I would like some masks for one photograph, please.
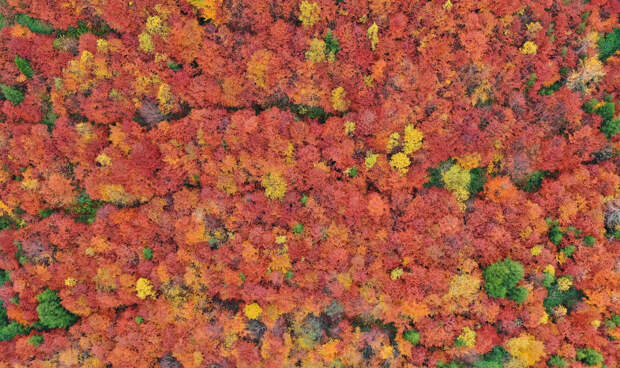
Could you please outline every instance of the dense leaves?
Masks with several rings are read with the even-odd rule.
[[[617,360],[620,211],[617,1],[524,0],[520,1],[291,0],[287,1],[207,0],[62,1],[0,0],[0,367],[476,367],[613,367]]]

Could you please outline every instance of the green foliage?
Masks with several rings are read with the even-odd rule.
[[[24,255],[23,257],[22,243],[21,242],[17,242],[16,245],[17,249],[15,255],[16,260],[17,260],[20,265],[24,265],[27,261],[27,259]]]
[[[572,256],[575,250],[576,249],[574,245],[570,245],[560,250],[567,258]]]
[[[47,125],[49,133],[50,131],[51,133],[55,126],[55,121],[57,120],[58,116],[53,109],[53,106],[49,95],[45,94],[42,99],[42,108],[43,118],[41,124]]]
[[[539,191],[543,182],[544,178],[548,177],[552,174],[548,171],[544,170],[537,170],[528,175],[524,185],[520,185],[520,189],[531,193]]]
[[[439,368],[464,368],[467,366],[463,364],[464,363],[454,361],[447,363],[440,362],[437,362],[436,367]]]
[[[6,20],[4,15],[2,14],[0,14],[0,30],[2,30],[6,25]]]
[[[31,32],[43,34],[50,34],[53,32],[53,28],[45,23],[39,19],[30,17],[24,14],[19,14],[16,18],[16,22],[21,25],[29,28]]]
[[[67,30],[60,31],[56,34],[60,37],[65,37],[70,38],[79,39],[81,35],[88,33],[94,34],[95,36],[102,37],[112,31],[112,28],[106,23],[102,21],[93,24],[89,24],[86,22],[82,20],[77,22],[77,27],[68,27]]]
[[[548,296],[544,299],[543,304],[548,314],[553,314],[553,309],[559,306],[564,306],[568,312],[572,311],[578,302],[583,299],[584,293],[573,286],[572,284],[568,290],[559,290],[557,279],[554,277],[553,281],[547,282],[543,281],[543,285],[548,289]]]
[[[7,283],[10,279],[10,271],[4,270],[5,269],[0,269],[0,288],[3,284]]]
[[[420,339],[420,334],[417,330],[413,329],[410,329],[403,332],[403,338],[408,341],[415,346],[419,343]]]
[[[353,166],[353,167],[349,169],[348,174],[349,178],[353,178],[358,175],[358,170],[357,166]]]
[[[485,174],[486,170],[483,168],[475,168],[470,171],[470,181],[468,189],[471,194],[475,194],[480,193],[484,189],[484,185],[487,179]]]
[[[455,160],[450,159],[443,161],[435,168],[427,168],[427,175],[428,181],[423,185],[427,188],[434,187],[443,188],[445,184],[443,180],[442,173],[450,169],[451,166],[455,164]]]
[[[494,263],[489,266],[482,272],[485,279],[485,283],[484,288],[488,295],[495,298],[504,298],[508,297],[512,300],[519,301],[519,300],[524,301],[521,298],[527,297],[527,293],[524,294],[522,290],[515,290],[518,282],[522,279],[524,274],[523,267],[519,262],[512,261],[509,257],[504,260]]]
[[[140,316],[136,316],[135,318],[135,322],[139,325],[143,323],[144,323],[144,318]]]
[[[302,224],[301,223],[297,223],[294,227],[293,230],[293,232],[297,234],[301,234],[303,232],[304,228]]]
[[[0,328],[1,328],[9,324],[8,316],[7,315],[7,311],[2,300],[0,300]]]
[[[614,31],[606,34],[598,40],[599,56],[600,61],[606,61],[606,59],[615,54],[620,48],[620,28],[614,28]]]
[[[620,118],[614,118],[612,119],[607,121],[603,121],[601,125],[601,131],[609,138],[615,137],[615,136],[619,131],[620,133]]]
[[[176,72],[177,71],[181,69],[182,69],[182,65],[172,61],[168,61],[168,63],[167,64],[170,69]]]
[[[5,99],[9,100],[15,106],[20,104],[24,99],[24,94],[19,90],[13,87],[4,84],[0,84],[0,90],[1,90],[3,94]]]
[[[84,190],[77,198],[75,204],[68,209],[69,213],[75,217],[75,221],[82,223],[91,224],[94,220],[96,216],[98,208],[101,206],[101,202],[91,199]]]
[[[28,333],[28,328],[27,328],[15,321],[12,321],[4,326],[0,326],[0,341],[7,341],[12,339],[18,335],[24,335]]]
[[[284,276],[287,281],[291,280],[293,278],[294,274],[291,270],[288,270],[285,274]]]
[[[536,73],[531,73],[528,78],[527,82],[526,83],[526,87],[525,89],[526,93],[528,92],[530,88],[534,85],[538,78]]]
[[[28,333],[28,329],[22,325],[14,321],[9,321],[7,314],[7,311],[3,303],[0,299],[0,341],[7,341],[12,339],[18,335],[23,335]]]
[[[547,219],[547,223],[550,227],[549,229],[548,236],[551,242],[556,245],[559,245],[562,241],[564,234],[565,234],[559,226],[557,220]]]
[[[506,350],[502,347],[498,345],[492,348],[489,352],[485,353],[482,357],[473,364],[473,368],[500,368],[504,367],[504,363],[507,361],[510,356]]]
[[[18,221],[17,223],[16,219],[11,216],[7,214],[0,216],[0,231],[8,229],[16,229],[20,227]]]
[[[592,114],[596,114],[601,116],[602,120],[601,127],[601,131],[605,134],[607,138],[613,138],[620,130],[620,118],[614,118],[615,112],[615,103],[611,101],[606,102],[601,104],[601,102],[597,99],[591,99],[582,106],[582,109],[586,112]]]
[[[615,113],[615,103],[611,102],[607,102],[595,109],[595,113],[599,115],[604,121],[612,119]]]
[[[36,296],[39,304],[36,308],[39,318],[40,326],[44,329],[63,328],[67,328],[74,324],[78,319],[78,317],[67,310],[61,305],[61,300],[56,291],[49,289],[47,289]]]
[[[48,208],[47,209],[43,209],[39,211],[39,216],[42,218],[46,218],[52,215],[55,211],[54,209]]]
[[[595,246],[594,245],[596,241],[594,237],[590,235],[585,235],[583,239],[585,245],[589,247]]]
[[[508,290],[507,296],[509,299],[521,304],[526,300],[529,293],[527,289],[522,287],[517,287]]]
[[[324,40],[325,44],[325,54],[332,58],[337,54],[340,49],[340,45],[337,37],[332,34],[331,30],[328,30],[323,40]]]
[[[545,87],[544,86],[539,89],[538,94],[540,95],[547,96],[552,94],[558,90],[564,85],[565,81],[564,79],[560,79],[552,84],[552,85]]]
[[[323,124],[331,114],[326,112],[319,106],[312,106],[300,104],[290,104],[290,111],[297,115],[298,119],[305,117],[318,120],[319,123]]]
[[[148,260],[152,260],[153,256],[153,251],[150,247],[146,247],[144,248],[143,248],[142,252],[144,259]]]
[[[427,171],[428,182],[423,185],[426,187],[435,187],[442,188],[445,184],[442,177],[441,172],[439,168],[428,168]]]
[[[34,73],[34,72],[28,60],[24,58],[22,58],[16,55],[14,61],[18,69],[29,79],[33,77]]]
[[[577,360],[589,366],[593,366],[602,363],[604,359],[602,355],[597,350],[590,348],[584,348],[582,349],[578,349],[576,356]]]
[[[301,204],[304,206],[305,206],[307,202],[309,197],[305,194],[303,194],[300,200]]]
[[[30,344],[36,347],[41,346],[39,345],[43,344],[44,340],[43,336],[39,335],[33,335],[28,341]]]
[[[564,368],[568,366],[568,361],[560,356],[556,354],[556,355],[551,356],[549,360],[547,362],[548,366],[555,367]]]

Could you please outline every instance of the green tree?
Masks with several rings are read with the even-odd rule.
[[[4,95],[5,99],[9,100],[15,106],[20,104],[24,99],[24,94],[19,90],[13,87],[4,84],[0,84],[0,89]]]
[[[61,300],[56,291],[49,289],[47,289],[36,296],[39,304],[36,308],[39,318],[39,324],[43,329],[64,328],[70,327],[72,325],[78,320],[78,317],[67,310],[61,305]]]
[[[599,365],[604,359],[602,355],[597,350],[590,348],[583,348],[577,350],[577,354],[576,356],[577,360],[589,366]]]
[[[415,346],[419,343],[420,339],[420,333],[415,329],[410,329],[403,332],[403,338],[408,341]]]
[[[509,257],[504,260],[494,263],[489,266],[482,272],[485,279],[485,283],[484,288],[488,295],[495,298],[509,298],[520,303],[527,297],[527,290],[522,288],[517,288],[516,286],[519,281],[522,280],[524,274],[523,267],[519,262],[512,261]]]
[[[20,57],[16,55],[14,61],[18,69],[29,79],[33,77],[34,73],[34,72],[28,60]]]

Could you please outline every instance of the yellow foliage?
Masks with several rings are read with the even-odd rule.
[[[207,20],[215,20],[217,13],[217,9],[222,0],[188,0],[190,4],[191,4],[200,10],[202,17]],[[214,23],[217,24],[217,22]]]
[[[75,127],[77,132],[80,136],[82,142],[86,143],[90,141],[96,137],[96,136],[93,131],[92,126],[90,123],[86,122],[82,122],[75,125]]]
[[[453,165],[446,172],[442,173],[442,177],[446,188],[454,193],[455,197],[460,201],[466,201],[469,197],[469,192],[468,188],[470,181],[470,176],[469,171],[463,168],[458,165]]]
[[[110,132],[109,139],[112,144],[117,147],[126,154],[132,149],[125,141],[126,135],[122,130],[122,129],[119,125],[115,125],[110,127]]]
[[[568,77],[566,83],[569,89],[586,93],[587,94],[591,92],[593,88],[592,84],[598,83],[602,79],[605,74],[603,65],[597,56],[592,56],[580,61],[580,69],[571,73]]]
[[[492,87],[490,83],[486,80],[485,80],[477,86],[472,94],[471,102],[472,106],[474,106],[479,103],[485,103],[491,99],[492,95]]]
[[[168,31],[167,27],[159,16],[155,15],[156,16],[151,16],[147,18],[147,22],[146,23],[145,28],[148,33],[153,34],[165,35]]]
[[[458,337],[459,340],[463,343],[465,347],[474,347],[476,342],[476,332],[468,327],[463,327],[462,332]]]
[[[261,184],[265,190],[266,196],[271,199],[282,199],[287,191],[287,184],[285,179],[278,173],[268,173],[262,178]]]
[[[447,0],[442,6],[443,9],[448,11],[452,9],[453,5],[451,1],[452,0]]]
[[[321,10],[319,6],[316,2],[310,2],[305,0],[301,2],[299,7],[300,11],[299,19],[302,23],[304,27],[313,26],[319,19]]]
[[[401,152],[399,152],[391,156],[390,163],[390,165],[394,168],[398,170],[401,174],[405,174],[408,172],[408,168],[411,162],[408,156]]]
[[[171,92],[170,86],[166,83],[162,83],[159,87],[157,97],[159,102],[159,106],[162,113],[167,114],[171,112],[173,108],[174,104],[174,97]]]
[[[33,191],[39,188],[39,181],[35,178],[26,178],[21,181],[21,188]]]
[[[535,55],[537,52],[538,47],[537,44],[531,41],[526,41],[523,45],[520,50],[522,54],[527,55]]]
[[[71,287],[75,286],[77,284],[77,280],[71,277],[67,277],[64,282],[66,286]]]
[[[346,92],[343,87],[338,87],[334,89],[333,89],[331,93],[331,102],[334,109],[338,111],[343,112],[347,110],[349,105],[348,101],[346,101]]]
[[[387,153],[390,153],[393,149],[399,145],[400,138],[400,134],[398,132],[394,132],[389,135],[388,142],[387,141],[386,149]]]
[[[322,345],[319,349],[319,353],[326,361],[330,362],[335,358],[339,351],[338,348],[338,340],[332,339],[330,339],[326,344]]]
[[[147,32],[143,32],[138,35],[139,47],[139,49],[147,53],[149,53],[153,52],[154,48],[154,44],[150,34],[146,33]]]
[[[310,42],[310,47],[308,51],[306,51],[305,55],[306,59],[313,63],[323,62],[326,61],[325,48],[325,43],[322,39],[313,38]]]
[[[537,245],[533,247],[532,247],[530,251],[533,256],[541,255],[543,247],[541,245]]]
[[[111,158],[107,155],[104,153],[102,153],[97,156],[95,161],[101,165],[104,166],[109,166],[111,163]]]
[[[518,359],[527,367],[534,365],[545,355],[544,344],[540,341],[536,340],[533,336],[523,333],[518,337],[510,339],[506,342],[505,348],[512,356]]]
[[[346,123],[345,121],[345,134],[349,134],[354,132],[356,127],[356,123],[351,121],[347,121]]]
[[[262,308],[256,303],[251,303],[253,304],[249,304],[244,307],[244,313],[247,318],[252,319],[258,319],[260,316],[262,312]]]
[[[478,293],[480,288],[481,282],[480,278],[470,275],[466,274],[464,275],[457,275],[453,277],[450,283],[448,295],[456,298],[463,297],[469,301],[473,301],[476,297]]]
[[[267,50],[257,50],[251,57],[249,63],[248,61],[247,70],[248,77],[259,87],[266,88],[266,75],[269,65],[271,58],[271,53]]]
[[[566,291],[570,289],[570,288],[573,284],[571,279],[567,277],[561,277],[557,279],[558,289],[561,291]]]
[[[390,276],[392,280],[396,280],[400,278],[404,272],[402,268],[396,268],[391,271]]]
[[[281,254],[275,254],[268,268],[274,271],[279,271],[284,274],[288,272],[291,268],[292,267],[288,253],[285,253]]]
[[[555,275],[555,268],[551,265],[547,265],[544,269],[543,271],[552,275]]]
[[[340,273],[336,275],[337,280],[339,281],[345,290],[349,290],[351,286],[353,281],[351,276],[350,273]]]
[[[141,299],[145,299],[150,296],[154,298],[155,298],[155,293],[153,289],[153,287],[151,283],[148,279],[144,278],[139,278],[136,283],[136,287],[135,287],[137,294],[137,296]]]
[[[423,133],[419,130],[414,128],[413,125],[410,124],[405,127],[404,134],[404,138],[403,153],[408,154],[412,153],[418,150],[422,147]]]
[[[378,26],[375,22],[368,28],[367,33],[367,35],[371,42],[371,49],[374,51],[379,41],[378,34]]]
[[[381,350],[380,355],[381,358],[385,360],[390,358],[393,357],[394,353],[394,347],[388,344],[385,344]]]
[[[112,265],[111,266],[103,267],[97,269],[97,274],[92,278],[95,283],[98,290],[105,291],[112,291],[118,289],[117,278],[121,272],[120,267]]]
[[[473,152],[460,157],[456,158],[457,162],[458,165],[463,168],[469,170],[476,168],[480,166],[481,159],[481,155],[477,152]]]
[[[374,154],[370,151],[368,151],[365,158],[365,166],[369,169],[370,169],[376,164],[379,154]]]
[[[112,203],[120,205],[126,205],[131,201],[132,197],[127,193],[122,185],[118,184],[101,184],[99,187],[99,192],[103,201]]]
[[[98,52],[103,53],[107,53],[109,50],[109,43],[107,40],[103,39],[98,39],[97,42],[97,48]]]
[[[526,25],[527,28],[527,32],[530,34],[534,34],[543,28],[540,22],[531,22]]]

